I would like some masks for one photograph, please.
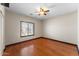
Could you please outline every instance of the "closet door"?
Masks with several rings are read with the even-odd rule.
[[[0,55],[4,54],[3,53],[4,47],[5,47],[4,42],[4,16],[3,11],[4,13],[4,7],[0,5]]]

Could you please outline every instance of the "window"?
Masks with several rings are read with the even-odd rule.
[[[20,24],[20,28],[21,26],[20,31],[20,36],[22,37],[29,36],[33,36],[34,34],[34,23],[21,21]]]

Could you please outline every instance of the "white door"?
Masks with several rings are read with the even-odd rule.
[[[0,7],[0,55],[2,55],[4,48],[4,17],[2,13],[1,4]]]

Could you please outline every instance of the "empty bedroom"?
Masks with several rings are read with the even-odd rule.
[[[76,29],[79,29],[78,22],[79,24],[79,19],[78,17],[79,13],[78,6],[79,8],[79,3],[0,3],[0,36],[1,34],[0,41],[0,55],[3,56],[78,56],[78,51],[79,41],[78,37],[79,35],[79,31]]]

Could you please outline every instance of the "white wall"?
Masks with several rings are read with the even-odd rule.
[[[0,55],[4,54],[3,53],[4,47],[5,47],[4,40],[4,19],[5,15],[4,14],[5,12],[4,7],[0,5]]]
[[[79,50],[79,7],[78,10],[78,15],[77,19],[78,17],[77,26],[78,27],[77,29],[78,33],[77,31],[77,35],[78,41],[77,39],[78,43],[77,41],[78,48]]]
[[[61,41],[67,42],[75,44],[77,44],[77,12],[72,12],[74,13],[71,13],[61,16],[56,17],[46,20],[43,21],[43,27],[44,29],[43,28],[44,33],[43,36],[46,37],[54,39]]]
[[[6,45],[13,44],[14,43],[23,41],[35,38],[43,36],[42,35],[42,22],[39,20],[28,17],[23,15],[17,14],[13,12],[9,11],[6,10],[5,15],[6,13],[5,19],[6,17],[5,24],[5,33],[6,43],[5,41]],[[24,37],[20,37],[20,21],[26,21],[35,23],[35,35],[34,36]]]

